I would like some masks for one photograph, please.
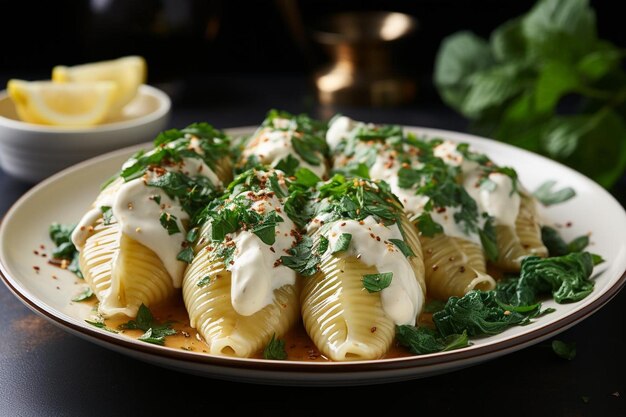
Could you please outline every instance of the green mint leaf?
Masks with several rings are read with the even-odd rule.
[[[102,206],[100,207],[103,217],[103,224],[106,225],[110,225],[112,220],[113,215],[112,208],[109,206]]]
[[[306,168],[299,168],[295,173],[296,181],[297,183],[306,187],[314,187],[317,183],[321,181],[321,180],[315,173],[310,170]]]
[[[296,171],[300,164],[299,160],[294,157],[289,153],[285,158],[281,159],[274,167],[276,169],[282,171],[287,175],[294,175]]]
[[[302,276],[312,276],[318,271],[320,259],[317,253],[314,253],[313,248],[313,240],[308,236],[303,236],[302,240],[293,248],[289,250],[290,254],[289,256],[283,256],[280,258],[283,265],[288,267],[294,270]]]
[[[160,323],[156,321],[148,307],[143,304],[142,303],[138,310],[136,318],[120,325],[119,328],[129,330],[141,330],[145,332],[138,339],[145,342],[160,345],[164,345],[165,339],[168,336],[176,334],[175,330],[171,328],[171,322]]]
[[[499,62],[514,61],[520,61],[526,56],[526,41],[523,32],[521,18],[516,18],[506,22],[494,30],[490,38],[491,48],[495,57]]]
[[[548,180],[542,184],[533,192],[533,196],[539,200],[542,204],[547,206],[561,203],[566,201],[574,197],[576,193],[574,189],[570,187],[566,187],[559,190],[554,190],[555,184],[556,186],[556,181],[552,180]]]
[[[294,149],[297,154],[305,161],[312,165],[317,166],[321,164],[322,160],[317,152],[317,150],[304,140],[296,137],[292,137],[291,141]]]
[[[479,235],[484,252],[487,259],[494,262],[498,259],[499,255],[499,251],[497,243],[496,232],[495,228],[493,224],[493,217],[489,217],[485,223],[483,230],[479,230]]]
[[[460,32],[447,37],[443,40],[435,61],[434,81],[444,101],[458,111],[462,111],[463,105],[470,90],[470,81],[473,75],[493,65],[493,57],[489,45],[482,39],[469,32]]]
[[[574,359],[576,355],[576,343],[573,342],[567,343],[560,340],[553,340],[551,344],[552,349],[556,355],[566,360],[570,361]]]
[[[352,237],[352,235],[348,233],[342,233],[338,238],[333,248],[332,253],[333,254],[340,252],[346,251],[349,248]]]
[[[80,302],[85,301],[92,298],[94,295],[93,290],[90,288],[92,287],[88,287],[83,290],[83,291],[73,298],[72,299],[73,302]]]
[[[211,277],[212,276],[208,275],[200,279],[197,284],[198,287],[203,287],[207,285],[211,282]]]
[[[589,236],[585,235],[583,235],[576,238],[567,244],[567,249],[568,253],[575,252],[581,252],[589,245],[590,239],[589,241]]]
[[[287,353],[285,349],[285,341],[281,340],[275,338],[275,334],[273,334],[272,337],[266,346],[263,351],[263,358],[273,360],[283,360],[287,359]]]
[[[282,217],[274,211],[270,211],[264,216],[262,221],[252,228],[251,231],[253,233],[263,241],[267,245],[274,245],[276,237],[275,227],[276,229],[276,224],[284,221]]]
[[[188,246],[180,251],[177,255],[176,259],[180,261],[188,263],[188,264],[192,262],[194,257],[194,252],[192,247]]]
[[[389,239],[389,241],[395,245],[405,257],[409,257],[416,256],[412,249],[410,247],[404,240],[398,239]]]
[[[161,196],[157,194],[150,196],[150,199],[156,203],[158,205],[162,204],[161,203]]]
[[[161,224],[167,231],[169,236],[181,232],[177,222],[177,217],[166,212],[162,212],[159,219]]]
[[[362,280],[364,288],[370,293],[379,292],[388,287],[391,283],[393,276],[393,272],[387,272],[385,273],[367,274],[363,275]]]
[[[434,221],[433,220],[429,213],[425,212],[416,218],[416,225],[421,235],[428,237],[433,237],[438,234],[443,232],[443,227],[439,224]]]
[[[520,75],[524,68],[523,64],[516,62],[511,62],[475,73],[468,82],[469,86],[469,90],[462,104],[461,111],[467,117],[474,118],[495,107],[503,105],[511,98],[519,93],[525,88],[526,80]]]
[[[550,257],[566,255],[569,251],[568,245],[562,238],[557,230],[548,226],[541,226],[541,233],[542,241],[548,250]]]
[[[322,255],[327,251],[329,245],[329,241],[326,237],[322,236],[319,236],[319,242],[316,250],[317,254],[321,256]]]
[[[593,51],[582,57],[576,66],[577,72],[589,80],[598,80],[615,69],[619,64],[623,54],[615,47],[607,43],[601,43],[603,49]]]
[[[552,60],[545,63],[541,68],[535,89],[535,110],[538,112],[553,112],[560,99],[566,94],[575,90],[581,85],[581,81],[574,70],[573,72],[570,63]]]
[[[106,326],[104,322],[100,321],[94,321],[86,320],[84,321],[91,325],[100,329],[113,333],[118,333],[117,331]]]
[[[286,197],[286,194],[284,193],[282,188],[279,183],[278,177],[275,172],[273,174],[269,176],[269,180],[270,188],[278,198],[282,198]]]

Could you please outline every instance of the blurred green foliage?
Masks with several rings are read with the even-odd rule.
[[[626,74],[621,66],[625,52],[609,42],[598,38],[595,15],[587,0],[539,0],[529,12],[504,23],[493,31],[488,41],[468,32],[459,32],[448,37],[442,42],[436,59],[434,81],[440,95],[446,103],[472,121],[471,130],[479,134],[497,139],[544,155],[570,166],[593,179],[609,189],[626,170]]]

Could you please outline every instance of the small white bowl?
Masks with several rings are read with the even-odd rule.
[[[109,151],[152,140],[167,127],[171,109],[171,101],[168,95],[155,87],[142,84],[135,99],[125,107],[122,114],[114,119],[93,127],[76,128],[40,125],[21,121],[17,115],[14,105],[6,91],[0,92],[0,165],[5,172],[12,176],[27,182],[37,182],[75,163]]]

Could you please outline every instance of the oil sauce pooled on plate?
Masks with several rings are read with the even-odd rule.
[[[202,353],[207,353],[209,350],[207,345],[195,329],[190,326],[188,314],[181,298],[177,297],[173,301],[149,308],[156,322],[161,323],[169,322],[177,334],[165,337],[164,347]],[[321,354],[306,332],[300,321],[295,326],[279,339],[284,341],[287,354],[287,361],[326,362],[332,362]],[[114,330],[128,337],[135,339],[139,338],[144,332],[140,330],[121,329],[120,327],[131,319],[121,314],[115,316],[104,320],[105,325],[110,329]],[[383,359],[413,356],[407,349],[399,346],[394,342]],[[420,319],[420,324],[430,323],[430,314],[424,313]],[[250,358],[254,359],[263,359],[263,352],[259,351]],[[96,306],[95,300],[92,305]]]

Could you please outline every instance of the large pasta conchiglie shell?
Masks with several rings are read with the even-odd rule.
[[[441,300],[446,300],[452,296],[461,297],[469,291],[474,289],[487,290],[495,288],[495,281],[486,271],[485,259],[480,245],[465,239],[450,236],[440,233],[431,238],[422,236],[421,240],[426,271],[426,282],[429,297]]]
[[[328,252],[323,256],[320,266],[320,271],[311,277],[303,278],[303,286],[301,296],[303,322],[307,332],[319,350],[326,356],[335,361],[365,360],[383,357],[389,349],[395,334],[395,323],[384,311],[381,299],[381,292],[369,293],[363,286],[363,275],[379,273],[375,266],[368,266],[354,256],[348,256],[344,254],[332,254]],[[400,222],[404,233],[405,241],[415,255],[408,258],[416,280],[424,296],[426,292],[422,254],[419,240],[412,224],[403,215]]]
[[[172,297],[176,290],[173,286],[172,280],[159,257],[150,249],[122,233],[117,222],[105,225],[102,218],[96,221],[93,233],[87,238],[83,249],[80,253],[79,260],[80,267],[86,281],[91,287],[100,302],[99,307],[99,312],[106,317],[118,314],[123,314],[134,318],[141,303],[147,306],[158,304]]]
[[[505,271],[519,271],[521,267],[521,263],[522,259],[528,256],[537,256],[544,257],[548,256],[548,251],[541,239],[541,231],[536,209],[535,202],[532,197],[522,195],[519,211],[514,228],[506,225],[495,225],[499,258],[494,264]]]
[[[375,359],[382,357],[388,350],[394,338],[395,327],[393,322],[384,312],[379,293],[369,293],[363,288],[362,275],[378,273],[375,267],[367,267],[355,257],[344,257],[331,255],[322,260],[320,272],[311,277],[305,278],[301,297],[302,303],[302,318],[307,332],[320,351],[329,358],[335,361],[341,361]]]
[[[249,316],[243,316],[236,312],[232,305],[231,294],[231,273],[225,269],[223,261],[201,247],[183,277],[183,297],[189,316],[191,326],[197,329],[208,345],[210,354],[244,357],[253,356],[266,346],[272,337],[280,338],[299,320],[299,306],[297,288],[293,285],[286,285],[274,291],[274,302]],[[198,285],[202,279],[208,279],[209,283],[205,285]]]

